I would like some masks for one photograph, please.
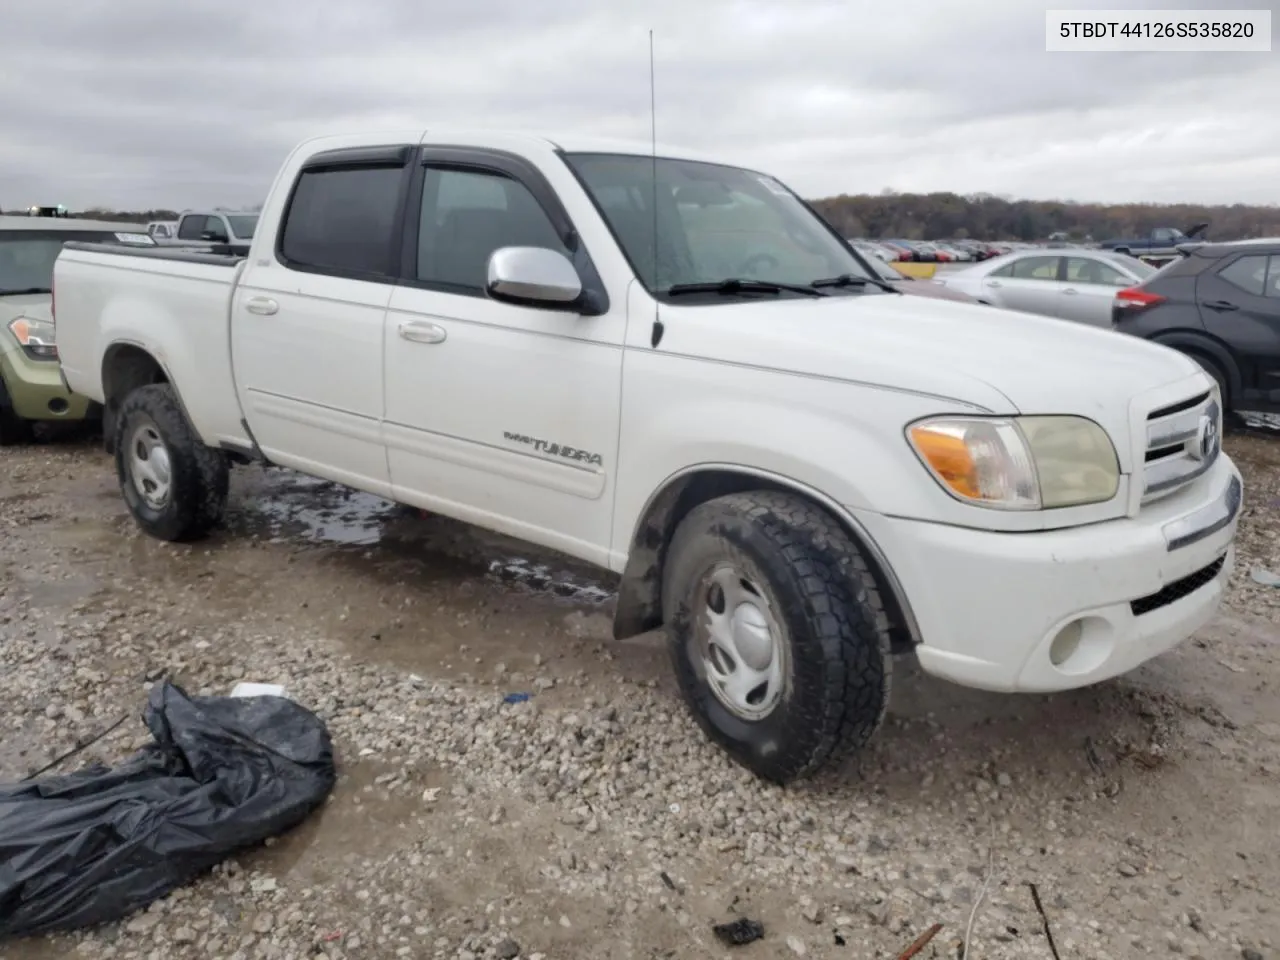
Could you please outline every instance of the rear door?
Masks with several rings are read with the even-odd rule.
[[[1060,316],[1061,307],[1059,295],[1064,285],[1059,280],[1063,257],[1057,256],[1027,256],[1014,261],[987,275],[982,284],[981,298],[1007,308],[1051,316]]]
[[[398,271],[400,226],[413,146],[337,149],[312,156],[301,168],[283,212],[272,251],[258,254],[247,263],[232,303],[234,369],[242,406],[259,447],[275,462],[385,496],[390,494],[388,465],[382,436],[384,319]]]
[[[1280,255],[1242,252],[1224,259],[1217,268],[1203,272],[1197,280],[1196,297],[1201,317],[1207,331],[1224,342],[1234,355],[1241,372],[1243,392],[1236,405],[1239,410],[1280,411]]]
[[[1058,315],[1065,319],[1110,329],[1112,323],[1112,305],[1117,291],[1135,285],[1138,281],[1102,260],[1090,257],[1065,257],[1065,281],[1059,294]]]

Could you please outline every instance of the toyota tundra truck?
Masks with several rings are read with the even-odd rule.
[[[100,403],[123,497],[141,530],[164,541],[193,541],[220,523],[232,464],[272,463],[557,550],[619,575],[613,634],[620,639],[664,626],[681,692],[706,733],[757,775],[782,784],[811,774],[868,741],[885,715],[894,655],[913,654],[925,672],[971,687],[1004,692],[1053,692],[1114,678],[1185,641],[1216,614],[1231,572],[1242,479],[1221,446],[1222,405],[1214,381],[1189,357],[1159,345],[1059,320],[899,294],[789,188],[770,175],[679,150],[626,143],[433,128],[313,139],[293,150],[277,175],[247,255],[69,244],[55,264],[58,357],[68,387]]]

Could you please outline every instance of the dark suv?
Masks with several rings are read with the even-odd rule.
[[[1280,414],[1280,238],[1257,241],[1210,244],[1184,249],[1184,254],[1139,285],[1118,292],[1112,306],[1113,329],[1170,346],[1193,357],[1219,382],[1226,410],[1239,414],[1250,413]]]

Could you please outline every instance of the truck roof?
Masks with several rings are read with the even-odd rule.
[[[134,232],[146,233],[146,225],[130,222],[102,221],[89,219],[32,217],[25,215],[0,215],[0,231],[7,232],[21,231],[40,232],[55,232],[62,231],[73,232],[96,231],[129,233]]]
[[[495,128],[458,127],[447,125],[434,125],[427,128],[353,131],[343,134],[329,134],[303,141],[297,149],[308,154],[330,147],[353,146],[358,144],[415,143],[426,145],[460,145],[499,148],[538,147],[572,153],[608,153],[647,157],[654,153],[654,146],[649,140],[593,137],[570,133],[554,134]],[[659,142],[656,150],[658,157],[718,163],[725,163],[724,158],[713,157],[681,147]]]

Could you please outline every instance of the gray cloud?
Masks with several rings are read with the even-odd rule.
[[[848,0],[621,0],[607,5],[581,0],[482,0],[455,8],[396,0],[375,3],[199,0],[46,0],[5,10],[5,56],[0,62],[0,208],[47,202],[127,208],[253,203],[260,200],[286,150],[307,135],[391,124],[417,127],[444,122],[648,138],[648,29],[657,34],[658,137],[771,171],[805,194],[947,189],[1075,199],[1276,202],[1280,65],[1272,54],[1050,54],[1044,50],[1044,9],[1021,0],[937,0],[913,4]],[[1129,1],[1118,6],[1190,9],[1213,6],[1203,0]]]

